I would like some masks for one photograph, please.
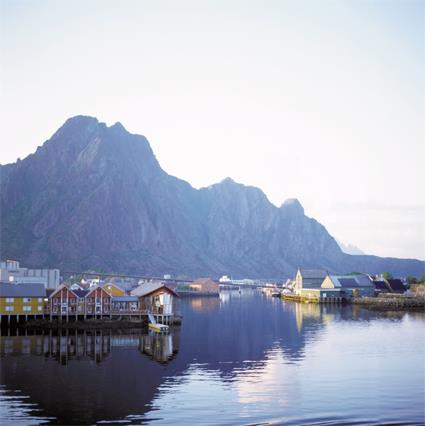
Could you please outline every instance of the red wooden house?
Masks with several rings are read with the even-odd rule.
[[[111,312],[111,305],[112,297],[104,287],[97,286],[89,290],[85,297],[85,315],[109,315]]]
[[[77,311],[77,307],[78,297],[74,292],[62,284],[54,291],[50,294],[48,302],[46,306],[46,313],[56,316],[61,316],[76,315]]]

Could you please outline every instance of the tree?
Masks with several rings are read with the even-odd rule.
[[[425,274],[423,274],[419,280],[419,282],[424,283],[425,283]]]
[[[383,272],[382,275],[384,279],[389,280],[387,279],[392,279],[393,277],[391,273],[387,272]]]

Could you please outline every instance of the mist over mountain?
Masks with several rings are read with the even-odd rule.
[[[319,222],[306,216],[300,202],[295,199],[288,200],[279,207],[274,206],[260,189],[240,184],[229,178],[211,186],[197,190],[185,181],[169,175],[162,169],[145,137],[131,134],[119,123],[109,127],[92,117],[78,116],[70,119],[33,154],[21,161],[0,167],[1,225],[1,257],[18,259],[28,266],[55,266],[65,270],[94,270],[152,275],[170,273],[192,277],[225,274],[235,277],[284,277],[292,275],[298,267],[327,269],[332,272],[364,271],[371,273],[389,271],[397,275],[423,275],[425,262],[363,255],[353,256],[344,253],[335,240]]]

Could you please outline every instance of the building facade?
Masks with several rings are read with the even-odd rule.
[[[58,288],[60,281],[60,273],[59,269],[49,269],[45,268],[39,269],[34,269],[23,267],[21,267],[19,261],[13,260],[0,261],[0,281],[7,281],[20,284],[43,284],[45,288]]]
[[[132,290],[130,294],[137,297],[139,300],[139,308],[141,312],[146,312],[163,315],[172,315],[176,314],[177,308],[177,303],[178,295],[171,289],[162,283],[146,283]]]
[[[193,291],[201,293],[207,295],[218,295],[219,293],[219,284],[210,278],[200,278],[195,281],[189,285],[190,289]]]
[[[333,290],[339,290],[341,294],[345,299],[349,299],[353,297],[374,296],[375,294],[375,287],[372,281],[368,276],[364,275],[343,275],[339,276],[335,275],[327,275],[323,282],[321,286],[322,289]]]
[[[322,284],[328,273],[324,270],[316,270],[298,269],[295,279],[294,291],[296,295],[302,296],[306,291],[316,290],[315,295],[319,289],[320,290]]]
[[[44,315],[44,304],[46,296],[46,290],[42,284],[22,284],[0,283],[0,315]]]

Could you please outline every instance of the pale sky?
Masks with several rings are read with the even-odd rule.
[[[339,240],[356,245],[370,255],[425,258],[425,76],[425,1],[398,0],[272,1],[192,1],[0,0],[0,86],[1,164],[15,161],[35,151],[68,117],[81,114],[94,116],[110,125],[119,120],[130,132],[147,136],[162,167],[169,173],[186,180],[197,188],[215,183],[229,176],[241,183],[257,186],[278,206],[287,198],[298,197],[308,216],[316,218]]]

